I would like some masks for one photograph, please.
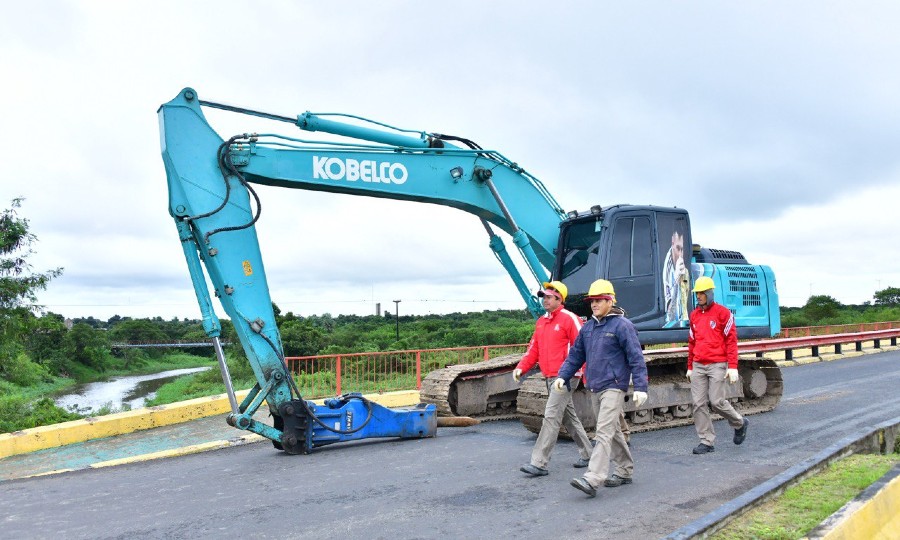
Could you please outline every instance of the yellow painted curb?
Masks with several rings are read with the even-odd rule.
[[[822,537],[826,540],[888,539],[900,538],[900,476],[896,476],[870,499],[860,503],[851,503],[845,508],[847,517]]]
[[[0,435],[0,459],[10,456],[96,439],[185,422],[202,418],[230,412],[230,404],[226,394],[194,399],[166,405],[140,409],[35,428]],[[419,392],[414,390],[365,395],[367,399],[388,407],[397,407],[419,404]],[[249,391],[236,392],[239,403]],[[323,400],[313,400],[319,404]]]

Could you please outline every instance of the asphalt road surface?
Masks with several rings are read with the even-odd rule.
[[[741,447],[731,444],[732,431],[723,420],[715,424],[719,436],[715,453],[697,457],[690,452],[698,442],[692,426],[634,435],[635,483],[617,488],[601,488],[593,500],[568,484],[579,472],[571,466],[578,455],[572,442],[562,441],[555,450],[548,477],[528,478],[518,468],[528,461],[535,436],[513,421],[489,423],[467,428],[441,429],[437,438],[410,441],[372,440],[328,446],[308,456],[288,456],[263,443],[170,459],[0,483],[0,529],[4,538],[308,538],[312,539],[351,538],[407,539],[422,538],[590,538],[645,539],[662,537],[844,437],[900,415],[900,351],[783,369],[786,395],[775,411],[748,417],[751,422],[746,442]]]

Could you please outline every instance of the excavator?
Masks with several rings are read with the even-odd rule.
[[[212,340],[232,410],[226,419],[232,427],[260,434],[286,453],[300,454],[328,444],[373,437],[434,437],[439,417],[504,418],[517,415],[528,429],[538,430],[547,390],[542,380],[530,377],[521,386],[509,375],[522,355],[508,355],[472,365],[449,366],[426,375],[421,388],[421,405],[390,410],[353,393],[326,400],[323,406],[302,398],[285,362],[256,230],[262,206],[254,184],[436,204],[460,209],[479,218],[487,236],[487,245],[508,274],[530,313],[536,318],[544,312],[531,284],[559,280],[568,286],[567,308],[584,317],[590,314],[583,300],[591,282],[602,277],[613,282],[620,304],[637,328],[643,345],[684,342],[687,338],[687,317],[693,303],[689,287],[701,275],[714,279],[717,300],[733,311],[741,338],[774,336],[781,330],[774,274],[768,266],[750,264],[739,252],[706,248],[692,243],[689,215],[684,209],[644,205],[591,206],[585,211],[564,211],[539,179],[497,151],[486,149],[464,137],[400,128],[358,116],[339,113],[307,113],[286,116],[200,99],[195,89],[186,88],[158,109],[162,156],[168,181],[169,213],[175,223],[202,316],[204,331]],[[666,427],[690,420],[690,391],[684,380],[685,353],[647,353],[651,382],[648,402],[640,409],[625,407],[634,426]],[[781,396],[781,373],[774,363],[760,358],[741,361],[740,381],[731,385],[729,398],[747,414],[774,408]],[[213,309],[209,285],[234,326],[257,381],[245,399],[238,405],[221,345],[221,323]],[[240,133],[224,139],[208,124],[204,108],[291,124],[304,132],[325,134],[314,138],[271,133]],[[583,389],[575,394],[576,409],[588,429],[594,425],[588,397]],[[498,230],[510,237],[522,261],[517,267]],[[272,426],[253,418],[264,402],[273,416]]]

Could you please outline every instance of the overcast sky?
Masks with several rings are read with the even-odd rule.
[[[811,294],[828,294],[845,304],[870,301],[875,290],[900,285],[900,257],[896,241],[900,218],[900,5],[895,2],[669,2],[460,2],[217,2],[9,2],[0,21],[0,121],[6,141],[0,186],[0,206],[24,196],[22,213],[39,239],[32,261],[35,271],[64,266],[64,273],[38,298],[49,310],[67,316],[200,317],[174,224],[168,214],[166,179],[160,153],[156,108],[190,85],[202,98],[290,116],[307,111],[355,114],[405,128],[458,135],[505,154],[542,180],[563,208],[585,210],[593,204],[633,203],[685,207],[691,214],[694,241],[710,247],[741,251],[752,263],[770,265],[776,273],[782,306],[802,306]],[[303,314],[374,313],[376,302],[393,311],[396,298],[402,314],[524,307],[511,281],[490,252],[482,225],[471,215],[440,206],[261,187],[264,210],[258,227],[273,298],[283,310]],[[223,137],[247,130],[238,119],[207,115]],[[299,134],[287,124],[278,125],[288,135]],[[338,244],[349,235],[358,241]]]

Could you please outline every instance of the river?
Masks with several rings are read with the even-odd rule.
[[[146,401],[154,398],[158,389],[163,385],[181,376],[211,369],[211,367],[199,367],[172,370],[146,375],[113,377],[109,380],[80,384],[66,390],[67,394],[55,397],[55,401],[58,406],[71,411],[86,415],[97,411],[105,406],[121,411],[126,405],[132,409],[143,407]]]

